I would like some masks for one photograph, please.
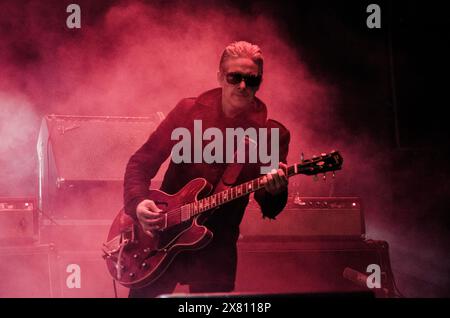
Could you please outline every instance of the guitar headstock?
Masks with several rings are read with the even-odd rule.
[[[314,175],[327,172],[339,170],[342,168],[343,161],[343,157],[341,155],[338,151],[333,151],[329,153],[324,153],[319,156],[314,156],[310,159],[303,160],[300,164],[297,165],[298,169],[298,173],[308,175]]]

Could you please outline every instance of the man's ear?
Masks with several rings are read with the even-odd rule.
[[[224,78],[223,79],[223,74],[220,70],[218,71],[217,72],[217,80],[220,86],[223,86],[223,82]]]

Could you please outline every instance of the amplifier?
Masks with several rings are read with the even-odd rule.
[[[102,219],[113,218],[115,214],[122,206],[123,177],[127,163],[132,154],[142,145],[164,117],[161,112],[149,117],[76,116],[54,115],[48,115],[43,118],[37,143],[37,151],[39,172],[38,187],[38,202],[39,210],[46,214],[57,218],[74,219]],[[155,180],[162,179],[161,173],[166,169],[161,169]]]
[[[238,242],[238,264],[235,291],[245,293],[311,293],[373,291],[376,297],[393,297],[395,293],[395,281],[391,266],[389,252],[389,246],[386,241],[368,240],[288,240],[281,239],[264,242]],[[371,288],[367,286],[367,278],[370,274],[370,267],[377,267],[379,271],[379,278],[380,288]],[[355,277],[346,273],[353,273]]]
[[[365,237],[365,224],[360,199],[357,197],[303,197],[295,196],[289,198],[286,207],[275,219],[277,220],[263,219],[258,204],[253,200],[250,202],[241,224],[240,228],[241,238],[255,237],[298,236],[305,238],[354,238],[359,239]]]
[[[23,298],[38,297],[42,298],[55,297],[59,295],[59,282],[56,280],[54,268],[56,263],[56,252],[53,245],[37,244],[29,244],[31,245],[0,247],[0,270],[2,277],[0,284],[0,298]]]
[[[11,245],[23,243],[28,243],[39,240],[39,232],[38,215],[34,199],[30,198],[5,198],[0,198],[0,245]]]

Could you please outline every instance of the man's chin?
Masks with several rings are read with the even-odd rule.
[[[249,98],[248,97],[240,96],[235,96],[235,97],[233,100],[233,105],[237,108],[246,108],[251,102]]]
[[[247,100],[246,102],[234,103],[233,105],[233,109],[234,109],[239,112],[245,111],[249,106],[250,104]]]

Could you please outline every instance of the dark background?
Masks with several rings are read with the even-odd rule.
[[[402,282],[407,294],[420,297],[450,296],[448,279],[449,265],[448,247],[450,242],[449,189],[449,170],[448,166],[449,142],[449,125],[446,113],[448,89],[449,24],[444,4],[438,2],[412,1],[345,1],[281,2],[275,5],[269,1],[258,1],[258,10],[251,4],[241,5],[242,10],[270,12],[280,23],[315,75],[331,82],[338,83],[341,93],[337,107],[337,112],[340,124],[356,135],[367,134],[388,154],[386,173],[391,181],[392,202],[376,212],[386,217],[385,222],[380,221],[379,226],[387,230],[383,235],[381,231],[376,234],[377,239],[385,239],[393,245],[393,260],[398,278],[409,282]],[[377,3],[382,9],[382,29],[368,29],[365,24],[365,9],[369,3]],[[334,138],[346,138],[337,129]]]

